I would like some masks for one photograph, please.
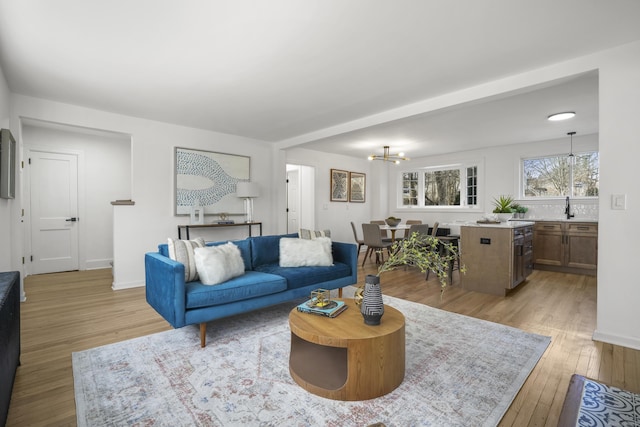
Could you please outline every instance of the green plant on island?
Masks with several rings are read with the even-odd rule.
[[[525,213],[528,211],[528,208],[520,205],[512,205],[512,208],[515,208],[515,211],[518,213],[524,214]]]
[[[435,273],[441,283],[442,292],[446,288],[449,269],[452,264],[459,256],[458,249],[450,243],[446,243],[435,237],[414,232],[407,238],[395,242],[391,248],[388,258],[379,266],[377,276],[385,272],[391,271],[405,265],[418,267],[421,272],[425,273],[431,271]],[[466,267],[460,265],[460,273],[466,273]]]
[[[513,197],[504,195],[500,195],[498,198],[494,198],[493,202],[494,206],[493,213],[513,213],[512,204],[513,206],[514,201]]]

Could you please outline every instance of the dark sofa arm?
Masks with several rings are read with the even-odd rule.
[[[146,300],[157,312],[175,328],[185,326],[185,311],[186,297],[184,277],[184,265],[164,256],[159,253],[146,253],[145,261]]]
[[[357,277],[358,265],[357,258],[358,256],[357,251],[357,247],[355,244],[340,242],[332,242],[332,255],[335,262],[340,262],[345,264],[349,266],[351,270],[351,276],[353,281],[353,285],[357,283]]]

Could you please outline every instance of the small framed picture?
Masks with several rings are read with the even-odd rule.
[[[357,203],[365,203],[366,175],[363,173],[354,172],[350,172],[349,177],[350,186],[349,195],[349,201]]]
[[[343,202],[348,202],[349,184],[349,172],[335,169],[331,169],[330,184],[330,201]]]

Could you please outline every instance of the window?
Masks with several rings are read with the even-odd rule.
[[[478,179],[477,166],[467,167],[467,205],[472,206],[477,205],[478,191]]]
[[[542,197],[562,197],[566,196],[577,197],[597,197],[599,193],[599,152],[589,152],[575,155],[572,162],[570,157],[564,156],[555,156],[527,159],[523,159],[522,167],[523,173],[523,187],[522,192],[525,197],[533,198]]]
[[[449,170],[428,171],[424,173],[424,206],[455,206],[460,204],[460,169],[447,169]]]
[[[431,167],[415,171],[406,171],[401,173],[402,198],[400,207],[447,207],[476,206],[478,202],[478,169],[476,165],[471,166],[463,165],[449,165],[445,166]]]
[[[402,186],[403,206],[418,206],[418,180],[419,174],[416,172],[405,172],[402,176]]]

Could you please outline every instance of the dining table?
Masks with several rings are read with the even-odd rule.
[[[399,230],[406,230],[410,229],[410,225],[399,223],[401,224],[399,224],[395,226],[390,226],[386,224],[379,227],[381,228],[379,229],[384,230],[391,231],[391,239],[392,243],[395,242],[396,238],[396,231]]]

